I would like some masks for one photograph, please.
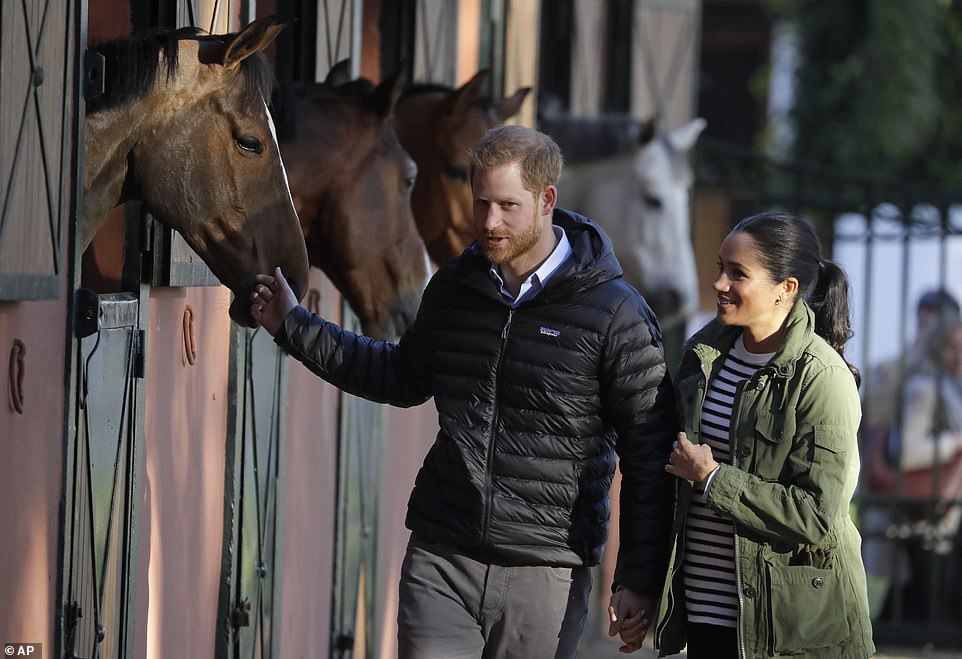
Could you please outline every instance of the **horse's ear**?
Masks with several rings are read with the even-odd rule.
[[[377,85],[373,94],[371,103],[373,108],[379,117],[383,119],[389,117],[393,112],[396,104],[402,92],[402,87],[401,80],[402,74],[399,70],[387,78]]]
[[[684,125],[670,132],[668,138],[674,148],[681,152],[689,151],[695,143],[707,124],[705,119],[698,117],[690,121]]]
[[[469,107],[473,104],[481,97],[484,86],[490,76],[489,70],[482,69],[475,74],[472,78],[458,89],[450,94],[445,101],[444,111],[448,114],[457,115],[466,113]]]
[[[324,83],[333,86],[337,86],[351,81],[350,72],[350,59],[346,58],[339,61],[332,67],[325,79]]]
[[[531,91],[532,87],[524,87],[518,89],[512,96],[502,99],[496,103],[494,108],[496,115],[500,118],[502,122],[519,112],[524,100]]]
[[[232,38],[226,47],[222,63],[226,67],[235,66],[254,53],[262,51],[270,45],[276,37],[284,28],[286,24],[275,24],[273,15],[256,20],[249,24]]]
[[[653,116],[642,122],[639,127],[638,144],[643,147],[654,139],[656,132],[658,119],[657,115],[653,115]]]

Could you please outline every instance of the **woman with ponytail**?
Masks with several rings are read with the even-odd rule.
[[[823,258],[816,235],[808,224],[784,213],[767,213],[745,218],[728,234],[719,251],[715,318],[686,342],[676,381],[681,428],[665,469],[679,480],[673,564],[661,603],[655,642],[662,656],[679,652],[687,645],[689,659],[736,657],[743,659],[772,656],[864,658],[874,653],[859,535],[848,514],[859,471],[857,437],[860,415],[857,371],[844,359],[843,348],[850,335],[847,282],[843,269]],[[627,650],[633,649],[630,626],[621,626]]]

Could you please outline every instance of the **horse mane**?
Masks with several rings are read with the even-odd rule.
[[[296,103],[307,100],[342,98],[354,96],[366,102],[374,93],[376,86],[369,79],[358,78],[339,85],[333,85],[323,82],[285,81],[276,86],[271,101],[270,107],[279,143],[296,142],[300,121],[299,115],[295,110]]]
[[[456,88],[441,83],[425,82],[419,82],[407,85],[402,92],[399,102],[415,97],[432,93],[443,93],[447,94],[456,91]],[[480,109],[486,114],[496,107],[495,99],[490,96],[483,96],[474,100],[472,105]],[[499,119],[496,123],[501,123]]]
[[[406,85],[401,95],[402,100],[413,96],[417,96],[430,93],[437,93],[441,92],[446,93],[454,91],[454,88],[440,83],[426,82],[419,82]]]
[[[541,116],[539,120],[539,129],[553,138],[561,148],[567,162],[574,163],[627,153],[639,145],[642,129],[642,122],[627,114],[613,113],[589,117],[572,116],[566,113]]]
[[[88,101],[86,111],[91,114],[115,107],[143,96],[156,84],[162,54],[164,65],[164,73],[168,81],[176,74],[178,67],[178,41],[185,39],[210,40],[222,42],[227,35],[206,35],[198,28],[185,27],[174,30],[157,30],[92,45],[89,49],[104,56],[106,89],[103,94]],[[263,53],[257,52],[241,61],[242,78],[247,98],[252,102],[269,98],[275,83],[273,69]]]
[[[564,154],[565,162],[570,165],[593,162],[633,154],[638,148],[658,142],[663,147],[674,176],[679,179],[691,176],[691,167],[686,153],[678,149],[665,133],[655,130],[653,124],[638,119],[628,113],[608,113],[587,117],[571,115],[565,112],[550,112],[540,116],[538,129],[555,139]]]

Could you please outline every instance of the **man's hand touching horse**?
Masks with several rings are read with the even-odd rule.
[[[257,274],[255,278],[257,283],[250,297],[251,301],[251,314],[255,321],[262,326],[273,336],[281,326],[285,318],[297,304],[296,296],[278,266],[274,271],[274,275]]]

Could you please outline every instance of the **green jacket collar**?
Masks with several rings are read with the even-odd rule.
[[[779,376],[789,378],[793,376],[796,362],[811,339],[815,327],[814,312],[805,300],[799,299],[788,315],[784,345],[771,359],[770,366]],[[693,351],[702,364],[711,364],[730,351],[737,339],[743,331],[741,327],[723,325],[714,318],[687,341],[684,348]]]

